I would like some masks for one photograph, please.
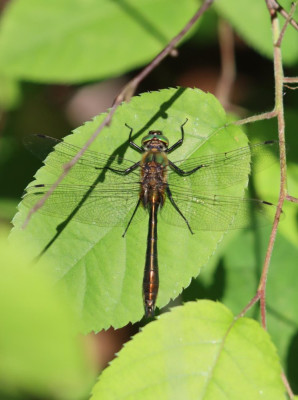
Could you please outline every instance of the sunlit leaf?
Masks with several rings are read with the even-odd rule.
[[[29,210],[21,204],[20,212],[14,219],[15,229],[12,236],[32,243],[35,247],[33,257],[45,250],[43,257],[49,258],[55,266],[54,275],[56,279],[65,282],[76,306],[80,311],[86,330],[98,330],[111,325],[118,327],[141,318],[143,314],[142,295],[142,282],[147,232],[147,217],[141,222],[132,223],[124,239],[121,237],[125,227],[101,226],[79,223],[74,220],[65,226],[59,225],[65,218],[58,218],[51,215],[36,214],[24,232],[20,227]],[[188,118],[185,128],[185,142],[169,158],[174,161],[193,156],[212,154],[234,149],[245,145],[248,141],[238,126],[226,126],[226,116],[220,104],[211,94],[206,94],[198,90],[182,89],[171,89],[141,95],[132,99],[130,103],[122,105],[117,111],[111,127],[105,129],[91,148],[112,156],[122,156],[135,162],[140,160],[140,153],[128,147],[128,138],[129,130],[124,123],[134,128],[134,140],[140,144],[140,138],[150,129],[160,129],[173,144],[181,137],[180,126]],[[192,236],[184,223],[182,227],[166,224],[161,217],[158,228],[159,241],[158,246],[160,274],[160,289],[156,306],[162,307],[181,292],[182,288],[188,286],[192,276],[197,276],[201,268],[214,252],[223,235],[220,231],[198,231]],[[68,142],[80,146],[89,138],[105,116],[101,115],[76,130],[73,135],[66,138]],[[46,167],[39,170],[36,183],[52,183],[62,170]],[[70,176],[65,180],[65,184],[90,182],[90,178],[81,171],[80,166],[76,166]],[[248,177],[242,172],[244,180],[235,186],[224,189],[225,194],[241,196]],[[119,194],[109,205],[105,204],[110,219],[113,212],[117,215],[119,211],[110,207],[111,204],[120,204]],[[54,152],[46,162],[56,164]],[[232,170],[236,179],[240,169],[239,164],[237,169]],[[128,209],[124,211],[129,219],[132,209]],[[215,217],[213,221],[214,229],[217,221]],[[135,204],[139,197],[136,191]],[[177,219],[177,215],[173,213],[173,218]]]
[[[234,400],[245,399],[279,400],[283,398],[285,390],[281,378],[281,369],[275,349],[267,333],[253,320],[246,318],[235,320],[233,314],[223,305],[209,301],[200,301],[195,303],[188,303],[162,316],[156,321],[148,325],[125,346],[107,369],[103,372],[93,390],[92,400],[123,399],[192,399],[216,400],[227,399]]]
[[[11,394],[26,393],[39,398],[74,399],[80,399],[87,395],[94,378],[94,369],[90,361],[91,344],[79,336],[80,325],[75,317],[67,299],[60,291],[54,290],[50,277],[43,274],[29,262],[30,258],[28,247],[11,246],[1,235],[0,242],[1,261],[0,276],[0,379],[1,393]]]

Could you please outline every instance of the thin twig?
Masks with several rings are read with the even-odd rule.
[[[265,0],[267,5],[268,11],[269,9],[270,14],[273,12],[278,12],[286,19],[288,18],[289,14],[276,0]],[[293,18],[291,20],[290,18],[290,23],[297,31],[298,29],[298,24]]]
[[[290,400],[294,400],[295,398],[295,396],[293,392],[286,376],[284,371],[282,371],[281,376],[282,380],[284,384],[290,399]]]
[[[291,90],[297,90],[298,88],[298,86],[293,86],[285,85],[283,86]]]
[[[176,54],[175,49],[175,47],[178,43],[192,27],[195,23],[212,4],[214,0],[205,0],[198,10],[185,26],[169,43],[152,61],[149,65],[145,67],[142,71],[125,86],[115,100],[113,105],[104,120],[82,148],[68,163],[64,165],[63,170],[61,174],[48,191],[30,210],[22,226],[23,230],[28,224],[33,214],[40,209],[57,187],[67,175],[71,169],[97,137],[104,127],[110,125],[113,116],[116,110],[122,101],[130,99],[139,84],[148,74],[153,71],[168,54]]]
[[[185,26],[169,43],[146,67],[127,84],[121,92],[116,98],[115,102],[119,102],[126,101],[130,99],[134,93],[140,82],[156,68],[160,63],[175,47],[201,16],[212,4],[215,0],[205,0],[203,4]]]
[[[225,109],[230,105],[230,99],[231,93],[236,76],[235,58],[234,49],[234,36],[233,31],[230,25],[224,20],[219,20],[219,41],[221,60],[221,74],[217,84],[216,92],[216,96]]]
[[[286,200],[290,201],[291,202],[298,203],[298,198],[292,196],[287,194],[286,196]]]
[[[270,236],[258,289],[256,294],[236,318],[243,317],[250,308],[260,300],[261,317],[263,329],[266,329],[266,285],[270,262],[274,245],[283,204],[286,199],[290,201],[298,203],[298,199],[287,194],[286,169],[285,131],[285,127],[283,101],[283,86],[284,82],[294,83],[297,78],[284,78],[283,73],[281,48],[280,47],[288,23],[285,23],[282,34],[280,33],[279,24],[277,16],[277,11],[281,12],[280,6],[273,0],[265,0],[271,17],[272,30],[274,47],[274,69],[275,91],[275,109],[271,112],[247,118],[236,122],[235,124],[239,125],[264,119],[268,119],[277,116],[278,124],[278,134],[280,146],[280,190],[278,204]],[[295,398],[289,383],[283,371],[282,373],[282,379],[289,396],[291,400]],[[286,15],[287,21],[292,21],[290,16]]]
[[[298,77],[284,77],[283,80],[284,83],[298,83]]]
[[[257,115],[252,116],[244,119],[233,122],[233,124],[238,125],[243,125],[249,123],[255,122],[266,119],[271,119],[277,116],[277,113],[274,109],[273,111],[264,113]]]
[[[282,56],[280,47],[277,39],[280,36],[279,23],[276,12],[269,8],[269,10],[271,17],[272,29],[274,48],[274,69],[275,91],[275,111],[277,112],[278,128],[278,132],[280,147],[280,191],[277,209],[275,216],[266,254],[258,290],[260,294],[261,318],[264,329],[266,329],[266,303],[265,305],[266,297],[266,285],[270,262],[274,245],[283,204],[286,196],[286,162],[285,139],[285,127],[283,101],[283,77]],[[267,6],[268,6],[267,0],[266,0]]]
[[[259,292],[256,293],[256,294],[244,308],[237,316],[236,318],[240,318],[244,316],[250,308],[252,308],[259,300],[260,299]]]
[[[284,33],[281,35],[279,27],[279,23],[276,11],[281,11],[269,6],[272,4],[272,0],[265,0],[271,17],[272,31],[274,47],[274,69],[275,91],[275,110],[277,114],[278,128],[278,133],[280,148],[280,190],[278,204],[270,236],[260,281],[257,293],[260,299],[261,316],[263,329],[266,329],[266,286],[269,267],[276,236],[281,213],[284,202],[287,197],[286,164],[285,133],[284,108],[283,103],[283,85],[284,81],[281,50],[280,46]],[[284,373],[282,371],[282,379],[291,400],[295,397],[289,383]]]
[[[27,226],[33,214],[39,210],[54,191],[57,187],[67,175],[70,170],[93,142],[104,127],[110,124],[112,117],[116,110],[119,104],[115,103],[111,108],[104,120],[82,148],[72,159],[72,160],[63,166],[63,171],[56,181],[53,184],[50,188],[45,194],[29,211],[25,221],[22,226],[23,230]]]
[[[293,16],[296,9],[297,1],[296,1],[292,3],[290,12],[286,19],[286,20],[281,31],[278,39],[276,43],[276,46],[280,47],[286,30],[288,26],[288,25],[292,19]]]
[[[285,84],[286,83],[298,83],[298,77],[284,77],[283,82],[284,82],[284,87],[285,87],[292,90],[297,90],[298,88],[298,86],[290,86]]]

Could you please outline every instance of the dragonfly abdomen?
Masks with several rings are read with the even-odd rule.
[[[167,180],[166,169],[168,162],[166,155],[164,152],[157,151],[157,149],[151,148],[144,156],[141,165],[141,187],[140,198],[144,207],[148,209],[149,213],[149,221],[146,256],[143,283],[143,297],[145,309],[145,313],[147,317],[154,317],[154,310],[158,292],[159,284],[157,245],[157,216],[158,208],[163,206],[165,199],[165,191],[167,184]]]
[[[143,296],[145,308],[145,313],[147,317],[154,317],[154,310],[158,292],[159,284],[158,264],[157,249],[157,218],[158,204],[153,201],[150,207],[150,212],[148,232],[147,246],[144,275],[143,282]]]

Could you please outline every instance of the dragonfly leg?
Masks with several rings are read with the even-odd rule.
[[[131,136],[132,136],[133,128],[129,126],[129,125],[125,123],[125,126],[130,129],[129,140],[129,142],[130,146],[140,152],[144,152],[143,148],[139,146],[135,143],[132,141]]]
[[[170,167],[174,170],[180,175],[185,176],[191,175],[192,174],[198,170],[204,167],[208,167],[206,166],[208,165],[202,164],[196,167],[189,171],[185,171],[181,169],[172,162],[169,160],[168,159]]]
[[[180,215],[184,220],[187,225],[188,228],[191,233],[191,234],[195,234],[194,233],[191,228],[188,221],[181,211],[177,205],[174,200],[171,192],[169,186],[167,186],[166,189],[167,195],[173,206]]]
[[[166,151],[166,153],[170,153],[171,152],[181,145],[182,145],[182,144],[184,140],[184,130],[183,128],[186,123],[187,123],[188,119],[187,117],[185,121],[181,126],[180,128],[181,130],[181,139],[180,139],[174,144],[169,148]]]
[[[112,171],[119,174],[126,175],[133,171],[140,166],[140,161],[134,164],[130,167],[124,170],[119,170],[111,168],[106,168],[109,169],[111,171]]]
[[[139,199],[134,210],[132,215],[128,223],[122,236],[123,237],[124,237],[134,217],[140,204],[141,200]]]

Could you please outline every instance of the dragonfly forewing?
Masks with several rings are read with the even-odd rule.
[[[135,162],[116,156],[110,156],[95,151],[87,150],[71,169],[68,174],[67,179],[68,183],[75,183],[88,185],[92,185],[97,181],[121,182],[130,182],[133,180],[138,180],[139,174],[133,171],[132,173],[126,176],[115,173],[114,170],[125,170],[133,166]],[[64,165],[70,161],[82,148],[57,139],[42,135],[31,135],[25,139],[25,146],[34,154],[44,162],[50,172],[56,175],[60,174],[63,170]]]
[[[169,174],[168,181],[171,187],[178,186],[182,189],[183,187],[187,190],[193,188],[197,191],[209,193],[217,193],[222,189],[236,185],[242,182],[248,181],[249,174],[252,172],[257,172],[268,167],[272,163],[276,162],[277,158],[273,157],[279,152],[278,141],[269,141],[247,146],[223,153],[208,155],[200,157],[191,158],[184,161],[174,163],[185,171],[191,170],[198,166],[202,166],[196,172],[188,176],[181,177],[173,171]]]
[[[87,224],[110,227],[117,226],[126,226],[127,223],[138,201],[139,185],[130,183],[130,184],[122,184],[120,189],[118,185],[110,185],[104,188],[102,184],[93,187],[81,185],[61,185],[54,191],[38,212],[58,218],[64,218],[71,217],[72,220]],[[50,189],[51,185],[36,185],[27,188],[23,200],[25,206],[30,208],[34,206],[45,194]],[[146,213],[141,207],[135,217],[135,221],[139,221],[145,218]]]

